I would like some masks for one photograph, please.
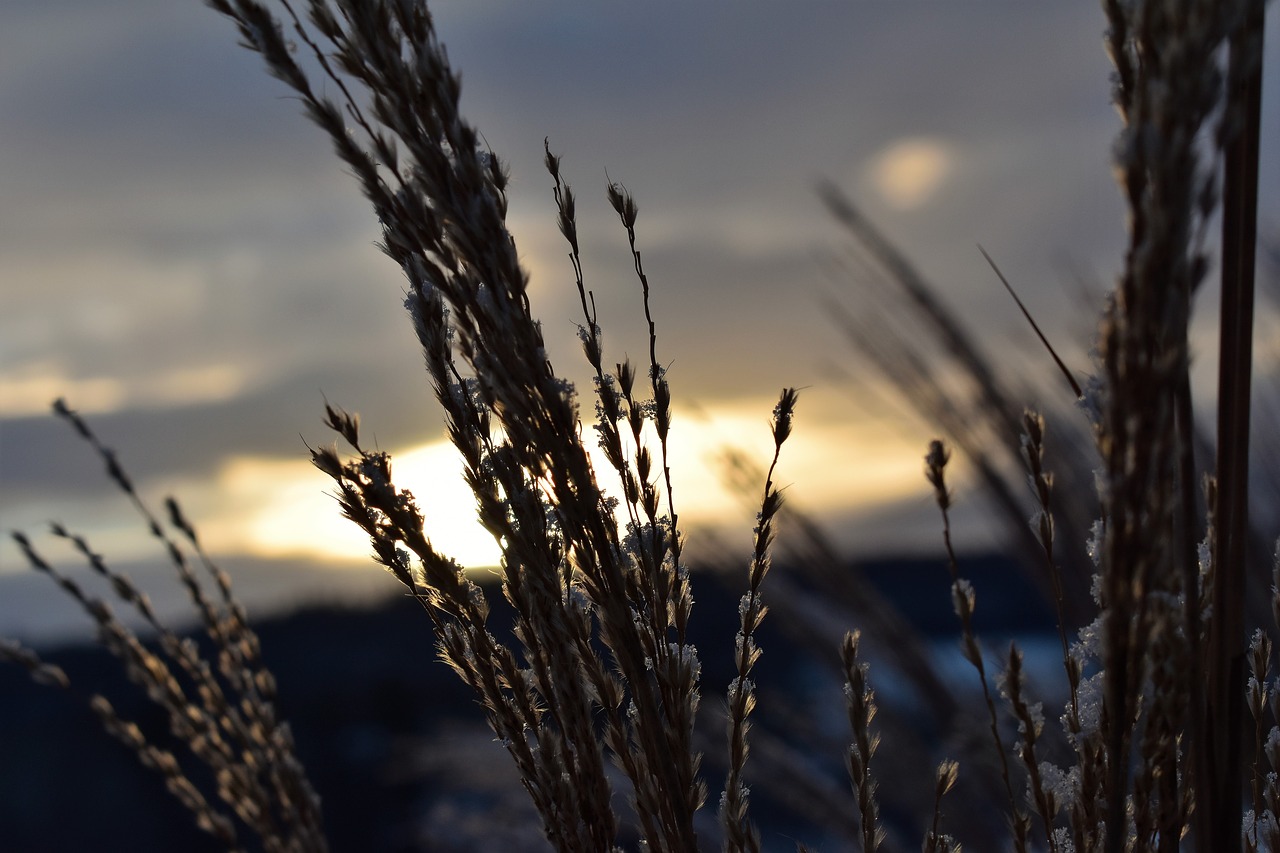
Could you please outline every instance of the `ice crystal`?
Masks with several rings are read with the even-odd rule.
[[[976,594],[971,584],[967,579],[959,578],[952,584],[952,598],[953,608],[958,616],[963,619],[966,614],[973,614],[976,602]]]
[[[1074,800],[1079,786],[1079,768],[1074,765],[1065,770],[1050,762],[1041,762],[1038,767],[1044,789],[1053,799],[1056,805],[1060,808]]]
[[[1104,522],[1100,519],[1096,519],[1091,526],[1091,535],[1086,544],[1087,553],[1096,568],[1101,568],[1105,529]],[[1099,578],[1095,574],[1094,579],[1093,595],[1096,602],[1100,603],[1098,590]]]

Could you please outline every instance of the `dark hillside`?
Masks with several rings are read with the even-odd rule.
[[[323,800],[327,828],[336,851],[479,850],[542,849],[537,822],[506,756],[485,728],[471,692],[436,658],[429,621],[414,602],[392,597],[378,607],[310,609],[257,622],[266,661],[279,680],[280,711],[293,726],[300,754]],[[34,686],[16,666],[0,666],[0,851],[197,851],[217,849],[191,826],[188,816],[129,752],[103,734],[89,709],[63,692]],[[949,637],[956,634],[945,570],[939,562],[883,560],[863,566],[869,577],[908,614],[918,631]],[[702,657],[704,708],[722,709],[724,687],[730,677],[738,595],[712,574],[697,575],[693,639]],[[1040,609],[1027,607],[1028,588],[1011,566],[999,560],[975,560],[964,568],[979,590],[987,632],[1016,634],[1051,626]],[[80,695],[97,689],[111,698],[123,717],[137,721],[148,732],[163,732],[165,720],[122,680],[113,661],[97,648],[79,646],[46,652],[47,659],[63,667]],[[763,735],[787,731],[787,722],[770,715],[769,694],[811,695],[823,669],[804,663],[804,657],[767,618],[760,640],[764,651],[756,675],[762,691],[757,725]],[[761,783],[756,803],[765,839],[814,838],[812,819],[768,799],[770,785]],[[718,796],[723,733],[716,727],[704,747],[710,796]],[[497,607],[491,621],[496,634],[508,630]],[[837,695],[830,714],[842,715]]]

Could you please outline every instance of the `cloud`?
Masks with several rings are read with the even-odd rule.
[[[950,147],[943,141],[927,137],[909,137],[894,141],[875,155],[868,167],[872,184],[888,204],[900,210],[911,210],[929,203],[950,176],[955,167],[955,157]]]
[[[202,537],[227,552],[272,558],[310,556],[327,560],[364,558],[371,552],[367,541],[355,526],[340,516],[329,481],[306,460],[239,456],[229,459],[212,478],[184,483],[177,491],[190,491],[194,505],[206,505],[211,514],[201,526]],[[703,526],[737,532],[745,548],[763,480],[742,491],[731,483],[725,455],[728,450],[739,452],[749,465],[767,466],[773,450],[768,421],[774,400],[761,398],[699,409],[677,408],[668,444],[677,511],[687,532]],[[821,507],[871,507],[925,490],[919,472],[919,445],[907,438],[823,422],[802,424],[786,445],[777,475],[782,483],[799,485],[805,504]],[[464,484],[460,455],[447,440],[436,440],[391,451],[393,478],[398,487],[413,492],[424,518],[424,529],[434,548],[470,568],[497,566],[501,553],[490,534],[477,522],[475,498]],[[587,445],[600,483],[608,494],[621,495],[621,486],[598,447]],[[856,476],[830,477],[831,467],[857,472]],[[660,449],[650,437],[652,453],[661,465]],[[619,508],[619,525],[628,523],[624,508]]]
[[[201,527],[227,551],[270,558],[310,556],[328,560],[368,558],[371,550],[367,537],[352,523],[341,516],[336,500],[332,497],[333,483],[306,460],[236,457],[229,460],[215,476],[213,487],[219,496],[218,505],[229,510]],[[398,487],[412,492],[423,515],[427,536],[436,550],[468,567],[496,566],[502,552],[476,519],[475,500],[462,479],[462,463],[456,450],[444,440],[415,446],[393,454],[393,477]]]
[[[556,369],[578,380],[587,413],[589,388],[573,326],[581,311],[540,157],[548,134],[578,192],[585,281],[600,308],[610,360],[646,352],[647,334],[624,234],[602,196],[607,177],[625,182],[639,200],[638,242],[652,286],[660,358],[669,368],[676,401],[697,399],[720,419],[716,431],[735,440],[764,429],[774,388],[818,382],[819,362],[846,356],[811,294],[830,286],[812,258],[837,238],[811,188],[824,175],[845,180],[871,215],[985,332],[1015,315],[972,245],[981,240],[1031,292],[1056,286],[1055,259],[1065,247],[1086,266],[1114,257],[1124,224],[1106,159],[1117,122],[1107,102],[1107,62],[1098,44],[1100,12],[1072,4],[1046,9],[917,8],[914,4],[743,4],[730,16],[714,3],[652,9],[559,3],[532,5],[495,1],[433,3],[441,37],[463,75],[463,109],[512,168],[511,217]],[[401,303],[402,277],[373,247],[379,233],[366,201],[293,100],[236,41],[232,25],[198,4],[153,0],[17,0],[0,4],[0,350],[0,506],[7,523],[85,509],[106,491],[96,465],[56,423],[33,415],[60,394],[87,412],[141,482],[201,489],[211,519],[276,482],[283,491],[254,511],[278,520],[297,488],[319,491],[299,438],[326,440],[318,423],[321,395],[362,413],[383,447],[419,449],[440,436],[440,422]],[[859,481],[895,494],[893,464],[918,474],[919,452],[859,434],[868,451],[848,447],[850,410],[831,407],[800,429],[790,453],[796,500],[835,509],[860,504]],[[728,512],[736,496],[715,492],[699,460],[682,458],[687,519]],[[321,497],[323,524],[342,526]]]
[[[163,367],[151,373],[133,377],[128,381],[118,376],[73,377],[63,366],[54,361],[27,363],[13,371],[0,373],[0,409],[10,417],[23,417],[47,413],[52,401],[60,397],[75,401],[75,407],[83,414],[90,415],[116,412],[128,408],[167,408],[227,401],[244,392],[250,386],[250,377],[238,366],[227,364],[209,364],[197,367],[168,369]]]

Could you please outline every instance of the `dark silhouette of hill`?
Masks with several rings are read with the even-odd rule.
[[[256,621],[265,660],[279,681],[279,711],[293,726],[301,758],[323,800],[326,825],[335,851],[481,850],[543,849],[537,822],[507,756],[485,728],[473,695],[436,657],[430,622],[417,604],[406,597],[389,597],[376,606],[323,606]],[[23,853],[42,851],[204,851],[218,848],[194,828],[186,812],[164,790],[158,777],[140,766],[132,753],[106,736],[85,704],[62,691],[35,686],[17,666],[0,666],[0,852]],[[692,638],[703,661],[703,703],[717,703],[733,673],[731,658],[742,579],[697,572]],[[945,567],[936,560],[883,560],[862,564],[867,575],[925,636],[948,637],[956,635]],[[1017,570],[1001,559],[969,560],[963,568],[979,590],[984,630],[1005,634],[1047,630],[1054,625]],[[100,691],[149,734],[165,733],[165,719],[123,677],[109,655],[91,645],[43,651],[46,658],[64,668],[80,697]],[[771,692],[802,688],[819,668],[796,665],[808,653],[793,646],[766,618],[760,638],[764,653],[755,676]],[[804,837],[804,820],[769,801],[767,785],[762,785],[755,813],[766,835]],[[707,744],[707,777],[712,798],[718,795],[721,734]],[[763,693],[757,726],[785,731],[787,725],[770,721],[768,695]],[[493,609],[493,631],[501,636],[509,629],[503,607]],[[496,839],[478,847],[476,832]],[[834,772],[839,774],[839,756],[832,756]]]

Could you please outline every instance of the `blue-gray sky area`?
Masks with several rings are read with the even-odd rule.
[[[608,180],[622,181],[639,201],[638,240],[652,285],[660,358],[669,364],[687,479],[677,482],[691,523],[750,522],[751,512],[716,483],[715,445],[723,440],[764,456],[769,412],[781,386],[804,386],[794,452],[781,465],[792,499],[829,522],[846,548],[867,551],[919,546],[919,525],[896,522],[929,507],[919,462],[932,431],[885,406],[868,367],[856,358],[822,306],[842,285],[822,260],[845,245],[814,189],[825,178],[840,184],[934,281],[1000,361],[1044,359],[976,248],[981,242],[1081,370],[1089,340],[1076,292],[1079,276],[1104,287],[1118,266],[1125,220],[1109,164],[1118,119],[1110,105],[1103,13],[1091,3],[524,3],[491,1],[434,3],[438,31],[463,79],[463,110],[511,169],[511,219],[555,365],[570,377],[584,376],[576,335],[577,299],[541,154],[548,137],[578,195],[583,264],[605,328],[606,357],[644,356],[647,342],[624,234],[603,197]],[[466,498],[451,484],[441,424],[403,308],[400,271],[378,253],[376,219],[322,136],[253,55],[237,46],[232,25],[194,0],[6,0],[0,11],[0,522],[34,530],[54,515],[93,534],[100,549],[132,560],[151,546],[84,447],[46,412],[58,395],[86,413],[150,495],[178,492],[214,547],[227,555],[300,560],[362,551],[307,464],[303,441],[328,441],[319,421],[323,397],[359,412],[380,446],[404,454],[424,485],[465,511]],[[1277,223],[1280,115],[1273,15],[1264,108],[1263,222]],[[16,549],[3,545],[0,571],[21,566]],[[854,386],[832,379],[832,362],[862,379]]]

